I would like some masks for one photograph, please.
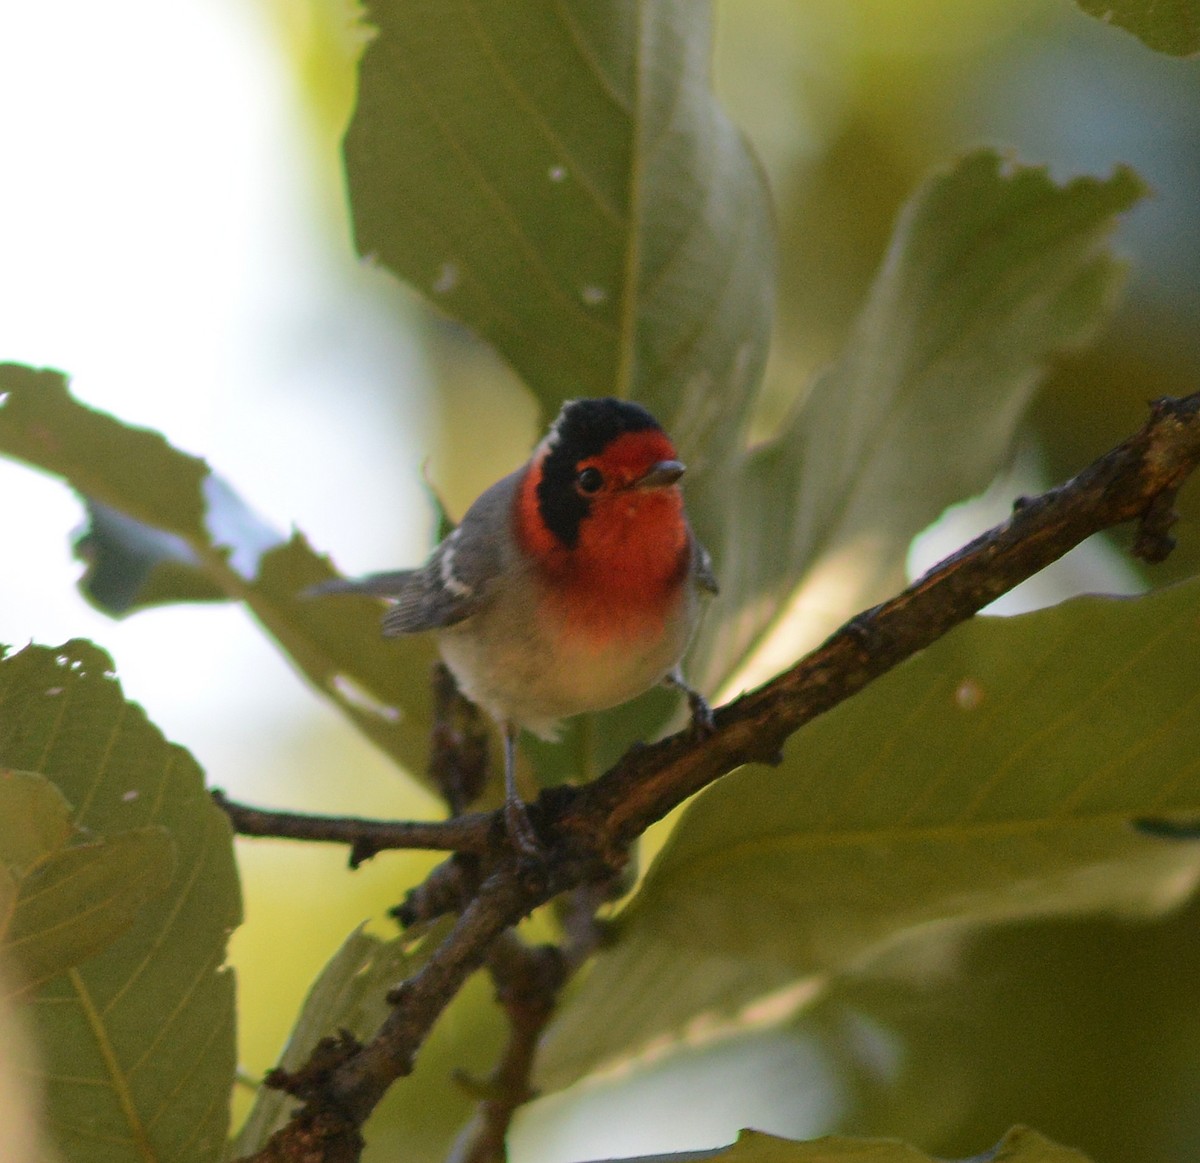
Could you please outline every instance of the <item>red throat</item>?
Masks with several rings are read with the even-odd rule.
[[[547,585],[547,600],[558,609],[568,626],[600,647],[621,639],[644,639],[662,626],[682,594],[690,558],[689,535],[678,485],[640,488],[634,483],[656,463],[675,458],[675,449],[660,430],[648,430],[622,434],[599,455],[581,463],[580,468],[595,464],[612,486],[592,499],[590,512],[580,525],[575,547],[563,546],[539,519],[537,493],[542,456],[535,458],[521,485],[516,532],[521,547],[537,561]]]

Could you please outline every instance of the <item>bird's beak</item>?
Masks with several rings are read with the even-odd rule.
[[[685,472],[685,465],[677,460],[665,460],[654,463],[648,471],[634,482],[634,487],[641,489],[664,487],[675,484]]]

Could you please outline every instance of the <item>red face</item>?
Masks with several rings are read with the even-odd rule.
[[[566,619],[599,639],[645,635],[645,621],[661,619],[666,608],[676,600],[686,572],[690,552],[681,491],[674,480],[657,482],[645,479],[660,465],[677,460],[675,449],[662,430],[656,428],[621,433],[598,454],[577,461],[571,487],[586,504],[574,546],[565,546],[537,520],[537,492],[545,450],[535,460],[523,484],[517,538],[553,582],[552,591]]]

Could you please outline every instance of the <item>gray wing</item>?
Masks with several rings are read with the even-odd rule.
[[[511,503],[521,475],[520,471],[502,479],[483,493],[469,508],[460,525],[437,546],[425,564],[417,569],[374,574],[357,580],[336,580],[314,587],[309,594],[354,593],[390,598],[395,602],[382,619],[383,634],[390,637],[444,628],[465,620],[486,604],[493,579],[503,571],[512,548],[508,530],[511,520]]]

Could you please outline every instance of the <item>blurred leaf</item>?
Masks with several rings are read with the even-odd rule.
[[[751,1130],[743,1130],[734,1144],[722,1150],[693,1152],[629,1159],[623,1163],[698,1163],[702,1161],[727,1161],[731,1163],[944,1163],[910,1145],[891,1139],[860,1139],[831,1136],[805,1142],[797,1142]],[[1061,1147],[1028,1128],[1016,1127],[1007,1133],[1002,1141],[984,1155],[978,1155],[961,1163],[1088,1163],[1086,1157],[1076,1151]]]
[[[438,305],[494,344],[553,415],[563,398],[614,394],[642,399],[689,449],[715,450],[736,438],[765,357],[773,284],[773,234],[765,185],[746,144],[713,97],[709,83],[710,11],[696,0],[619,0],[599,6],[583,0],[412,5],[395,0],[371,0],[366,18],[379,29],[361,62],[358,104],[344,144],[357,247],[421,290]]]
[[[17,883],[18,892],[9,925],[0,924],[0,950],[17,969],[17,994],[26,994],[107,947],[130,928],[142,907],[169,883],[174,849],[168,832],[155,826],[116,833],[105,839],[63,849],[39,860]]]
[[[1132,33],[1154,50],[1174,56],[1191,56],[1200,52],[1200,0],[1075,0],[1081,9],[1107,23],[1116,24]]]
[[[0,1129],[0,1158],[6,1163],[58,1163],[60,1158],[47,1141],[43,1132],[37,1078],[37,1062],[22,1009],[6,996],[6,966],[0,962],[0,1048]]]
[[[354,101],[355,66],[364,44],[364,31],[357,22],[358,8],[353,0],[263,0],[258,6],[271,21],[276,33],[275,45],[290,67],[296,83],[295,98],[302,102],[307,128],[314,130],[321,143],[321,156],[328,154],[328,179],[335,179],[339,195],[342,190],[340,166],[335,167],[336,145],[345,129]]]
[[[158,434],[130,427],[71,398],[61,373],[0,363],[0,452],[59,476],[88,499],[94,514],[101,517],[84,540],[95,580],[103,585],[94,596],[116,613],[150,602],[208,597],[215,590],[244,602],[306,677],[324,692],[384,751],[414,772],[423,772],[430,713],[428,673],[435,653],[427,637],[384,641],[379,634],[380,603],[369,599],[308,600],[300,596],[308,587],[333,575],[328,563],[297,534],[289,542],[271,532],[206,464],[173,448]]]
[[[58,648],[29,647],[0,660],[0,765],[44,771],[73,806],[72,823],[115,847],[129,845],[139,859],[163,872],[157,895],[139,910],[131,928],[101,952],[43,985],[31,1002],[45,1074],[49,1126],[65,1159],[84,1163],[121,1163],[158,1158],[184,1163],[216,1160],[224,1147],[235,1058],[233,975],[223,968],[227,938],[241,916],[229,821],[206,795],[199,769],[186,751],[167,743],[138,707],[125,701],[106,654],[86,642],[72,641]],[[162,841],[137,838],[169,834],[177,857],[171,874],[161,864]]]
[[[1032,922],[986,931],[967,942],[951,942],[950,955],[889,965],[885,975],[847,980],[798,1024],[806,1034],[814,1030],[847,1072],[846,1085],[856,1093],[848,1128],[919,1142],[943,1157],[966,1155],[1014,1113],[1060,1141],[1068,1142],[1106,1162],[1179,1163],[1191,1159],[1198,1126],[1194,1095],[1200,1021],[1194,1002],[1200,982],[1200,903],[1196,898],[1170,916],[1134,926],[1114,917]]]
[[[1107,313],[1120,273],[1105,245],[1116,214],[1131,207],[1143,190],[1138,178],[1122,167],[1105,181],[1082,177],[1057,187],[1042,168],[1013,167],[991,151],[979,151],[924,183],[902,213],[886,256],[841,361],[823,378],[778,437],[750,453],[739,480],[740,493],[719,560],[722,592],[705,625],[692,677],[710,690],[763,642],[779,616],[782,603],[798,589],[820,590],[821,611],[789,658],[821,638],[852,613],[879,600],[902,581],[904,552],[910,540],[951,504],[984,489],[1009,454],[1015,431],[1050,354],[1086,339]]]
[[[0,368],[0,451],[66,480],[81,494],[114,504],[130,517],[193,542],[207,542],[202,486],[209,469],[203,461],[173,449],[161,435],[121,424],[105,414],[84,407],[70,397],[63,374],[4,362]]]
[[[1139,915],[1163,911],[1190,892],[1200,872],[1200,849],[1143,836],[1127,823],[1131,816],[1193,814],[1200,810],[1200,580],[1135,599],[1082,598],[1015,619],[976,618],[799,733],[780,770],[741,769],[708,789],[691,804],[617,926],[617,937],[548,1034],[543,1082],[555,1087],[714,1015],[730,1016],[774,990],[793,989],[795,1003],[814,995],[824,977],[864,963],[884,948],[921,931],[1032,917],[1110,911]]]
[[[224,601],[230,596],[206,575],[198,556],[184,538],[144,524],[114,508],[83,497],[89,525],[75,545],[76,555],[89,566],[80,585],[86,597],[104,612],[118,617],[154,605],[177,602]]]

